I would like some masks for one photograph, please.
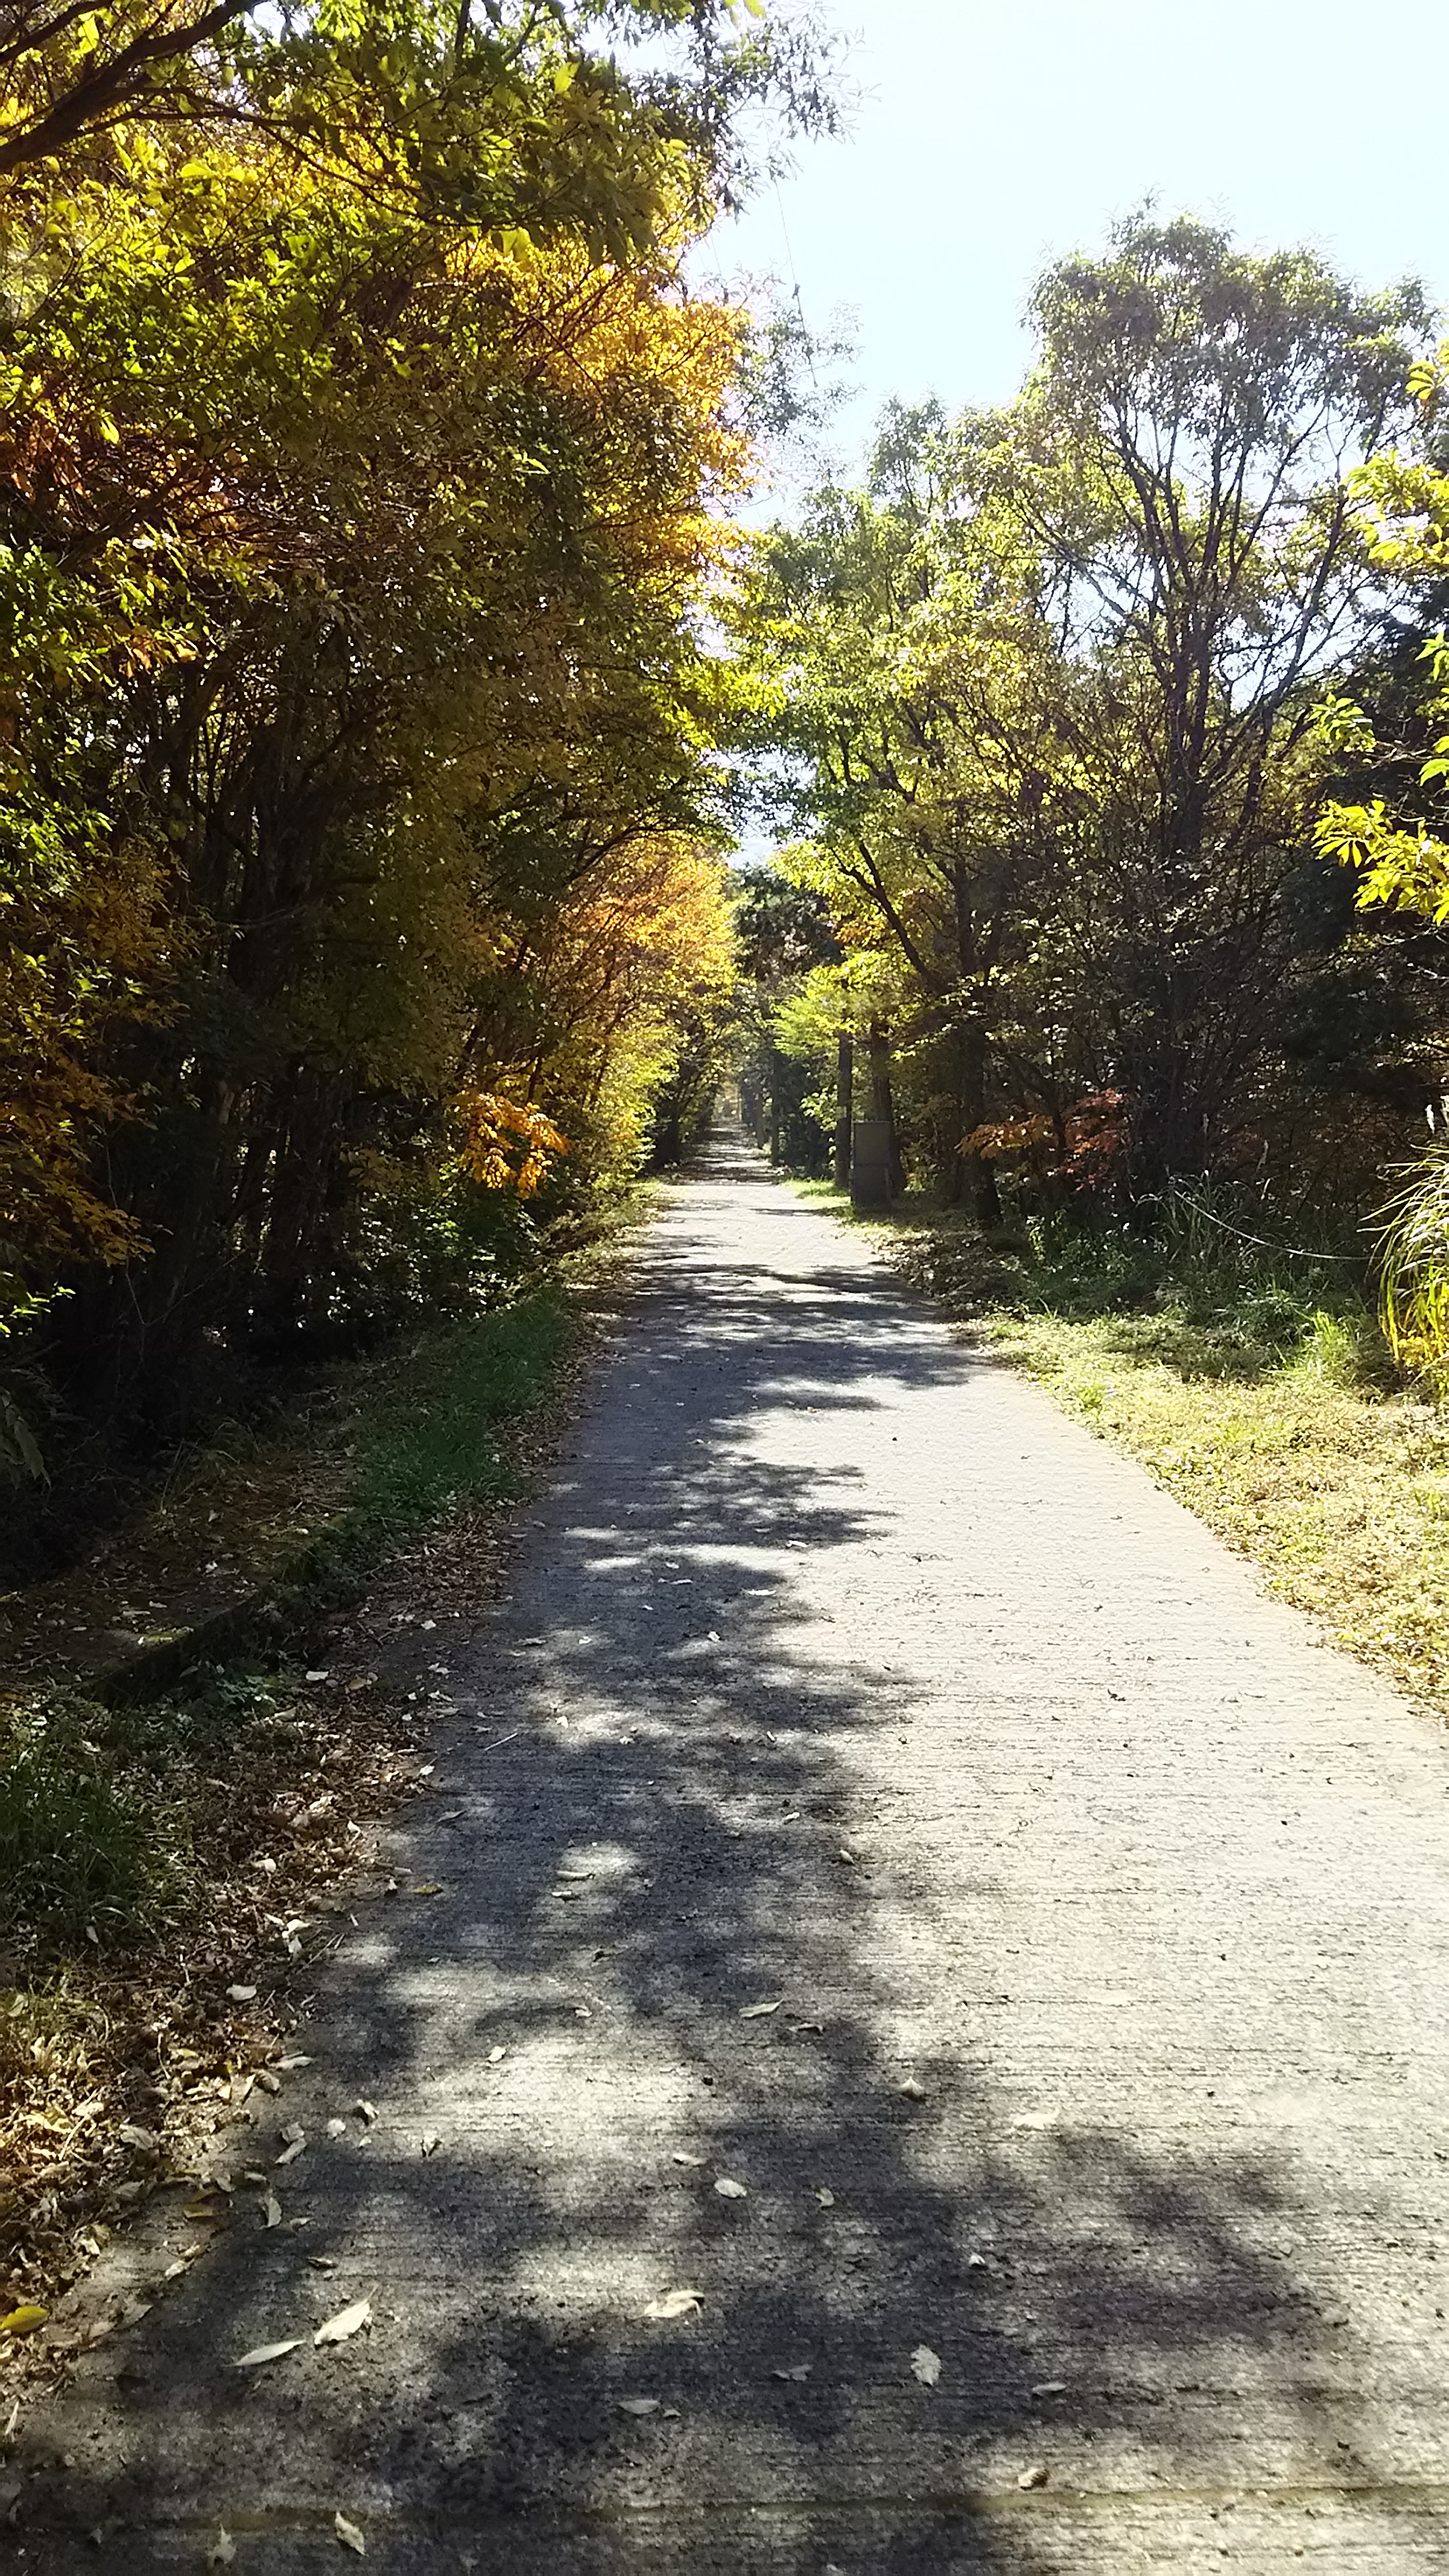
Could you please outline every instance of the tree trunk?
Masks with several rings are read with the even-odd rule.
[[[843,1032],[837,1040],[836,1111],[833,1153],[833,1175],[835,1187],[841,1191],[849,1189],[853,1103],[854,1053],[853,1036]]]
[[[962,1138],[968,1137],[987,1120],[987,1042],[981,1027],[968,1025],[962,1034],[959,1052],[959,1100]],[[976,1152],[960,1152],[963,1185],[978,1223],[985,1229],[1001,1225],[1002,1211],[994,1170],[989,1160]]]
[[[905,1179],[894,1115],[890,1070],[890,1039],[883,1023],[871,1022],[867,1038],[870,1087],[873,1113],[887,1137],[887,1176],[892,1197],[898,1197],[904,1193]]]

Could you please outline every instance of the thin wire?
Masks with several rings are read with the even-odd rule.
[[[1250,1233],[1225,1221],[1178,1188],[1172,1193],[1177,1202],[1219,1229],[1254,1247],[1266,1249],[1294,1258],[1318,1262],[1333,1262],[1361,1264],[1362,1256],[1292,1246]]]

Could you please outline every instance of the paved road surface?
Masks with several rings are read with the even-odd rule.
[[[1170,1499],[1011,1375],[966,1353],[849,1238],[733,1149],[675,1195],[646,1255],[639,1299],[531,1537],[510,1605],[461,1658],[500,1742],[465,1725],[440,1758],[433,1809],[396,1839],[398,1873],[443,1895],[367,1906],[325,1989],[309,2091],[268,2108],[248,2154],[300,2117],[310,2144],[277,2179],[297,2231],[252,2220],[89,2370],[45,2431],[76,2463],[27,2491],[26,2568],[198,2569],[225,2523],[241,2570],[283,2576],[341,2564],[340,2506],[376,2568],[540,2576],[889,2576],[966,2569],[1044,2576],[1219,2568],[1388,2576],[1449,2569],[1449,1895],[1446,1746],[1427,1722],[1314,1638]],[[311,2347],[320,2320],[367,2295],[376,2324],[335,2352]],[[308,2340],[273,2368],[238,2376],[233,2356],[291,2334]],[[691,2291],[697,2311],[650,2317],[666,2294]]]

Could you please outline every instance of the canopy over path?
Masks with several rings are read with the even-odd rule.
[[[271,2170],[284,2223],[252,2214],[134,2330],[96,2355],[37,2436],[75,2465],[34,2481],[18,2536],[31,2568],[114,2570],[201,2567],[224,2525],[239,2569],[284,2576],[338,2564],[340,2508],[379,2570],[506,2569],[510,2576],[819,2576],[972,2569],[1052,2576],[1209,2567],[1408,2576],[1449,2560],[1449,1890],[1446,1747],[1431,1725],[1270,1600],[1190,1516],[1010,1373],[964,1351],[839,1228],[786,1193],[728,1137],[652,1233],[631,1318],[532,1531],[509,1605],[455,1657],[482,1709],[440,1747],[434,1805],[394,1839],[402,1897],[369,1904],[323,1982],[304,2075],[235,2153]],[[317,2326],[366,2298],[370,2328],[316,2349]],[[297,2336],[295,2351],[246,2373],[237,2356]],[[279,2171],[284,2120],[308,2141]]]

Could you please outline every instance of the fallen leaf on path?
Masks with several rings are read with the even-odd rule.
[[[662,2295],[643,2311],[645,2321],[668,2321],[699,2312],[703,2303],[703,2293],[693,2289],[678,2289]]]
[[[269,2230],[280,2225],[282,2216],[281,2204],[275,2194],[269,2192],[262,2203],[265,2227]]]
[[[355,2113],[369,2123],[373,2122],[377,2116],[376,2107],[371,2101],[365,2098],[360,2098],[354,2105]]]
[[[778,2380],[803,2384],[809,2377],[812,2366],[809,2362],[785,2368],[777,2368],[772,2371],[772,2376]]]
[[[42,2306],[34,2304],[22,2304],[0,2319],[0,2335],[23,2336],[33,2332],[47,2321],[48,2310]]]
[[[347,2125],[344,2119],[337,2116],[328,2120],[326,2124],[326,2133],[329,2138],[335,2139],[347,2134]]]
[[[415,1897],[428,1897],[443,1892],[443,1883],[422,1883],[414,1886],[411,1892]]]
[[[488,2051],[488,2063],[495,2065],[503,2061],[506,2055],[506,2048],[502,2045],[496,2045]]]
[[[440,2147],[442,2142],[440,2134],[434,2131],[424,2132],[421,2141],[421,2154],[426,2159],[434,2155]]]
[[[274,2166],[279,2169],[290,2165],[304,2150],[306,2141],[304,2136],[300,2136],[288,2144],[274,2160]]]
[[[297,2337],[253,2348],[238,2359],[234,2366],[239,2369],[249,2369],[263,2366],[283,2357],[299,2347],[303,2338]]]
[[[282,2056],[275,2061],[279,2071],[290,2071],[309,2065],[312,2061],[310,2055],[294,2052]]]
[[[227,1995],[230,2000],[240,2003],[254,2000],[259,1992],[255,1984],[239,1984],[228,1986]]]
[[[708,2161],[707,2157],[681,2151],[673,2151],[671,2161],[680,2166],[692,2168],[701,2168],[707,2165]]]
[[[835,2206],[835,2196],[830,2188],[820,2187],[816,2194],[818,2204],[823,2207],[828,2208]]]
[[[328,1669],[313,1669],[305,1672],[304,1678],[308,1683],[317,1684],[325,1681],[330,1677]]]
[[[230,2566],[236,2561],[236,2545],[223,2525],[219,2530],[216,2542],[207,2554],[206,2565],[211,2566]]]
[[[366,2554],[366,2542],[361,2529],[338,2510],[334,2519],[334,2534],[342,2546],[360,2557]]]
[[[1066,2393],[1068,2383],[1059,2379],[1044,2381],[1033,2386],[1030,2393],[1035,2398],[1041,2398],[1058,2396]]]
[[[314,2347],[340,2343],[348,2339],[370,2321],[372,2314],[370,2300],[364,2297],[337,2314],[318,2328],[313,2337]]]
[[[924,2386],[933,2388],[938,2384],[942,2367],[940,2357],[929,2347],[924,2344],[914,2349],[911,2358],[911,2367],[914,2377]]]
[[[900,2095],[908,2100],[921,2101],[928,2099],[926,2089],[915,2077],[907,2077],[897,2088]]]
[[[967,2256],[967,2269],[988,2269],[988,2258],[979,2251],[974,2251]]]
[[[776,2013],[780,2008],[780,1998],[773,2001],[757,2002],[741,2009],[737,2017],[748,2020],[767,2017]]]
[[[842,1845],[837,1852],[836,1857],[838,1861],[847,1865],[856,1865],[858,1858],[857,1852],[848,1847]]]
[[[642,2418],[659,2411],[661,2402],[658,2398],[632,2397],[619,2400],[621,2410],[632,2416]]]
[[[1033,2463],[1020,2472],[1016,2482],[1019,2488],[1027,2490],[1041,2487],[1047,2485],[1049,2473],[1047,2467],[1041,2463]]]
[[[135,2122],[121,2123],[118,2134],[123,2142],[143,2149],[149,2152],[156,2152],[160,2142],[153,2132]]]
[[[746,2187],[738,2181],[727,2177],[721,2177],[716,2180],[713,2187],[717,2194],[728,2199],[742,2199],[748,2196]]]

